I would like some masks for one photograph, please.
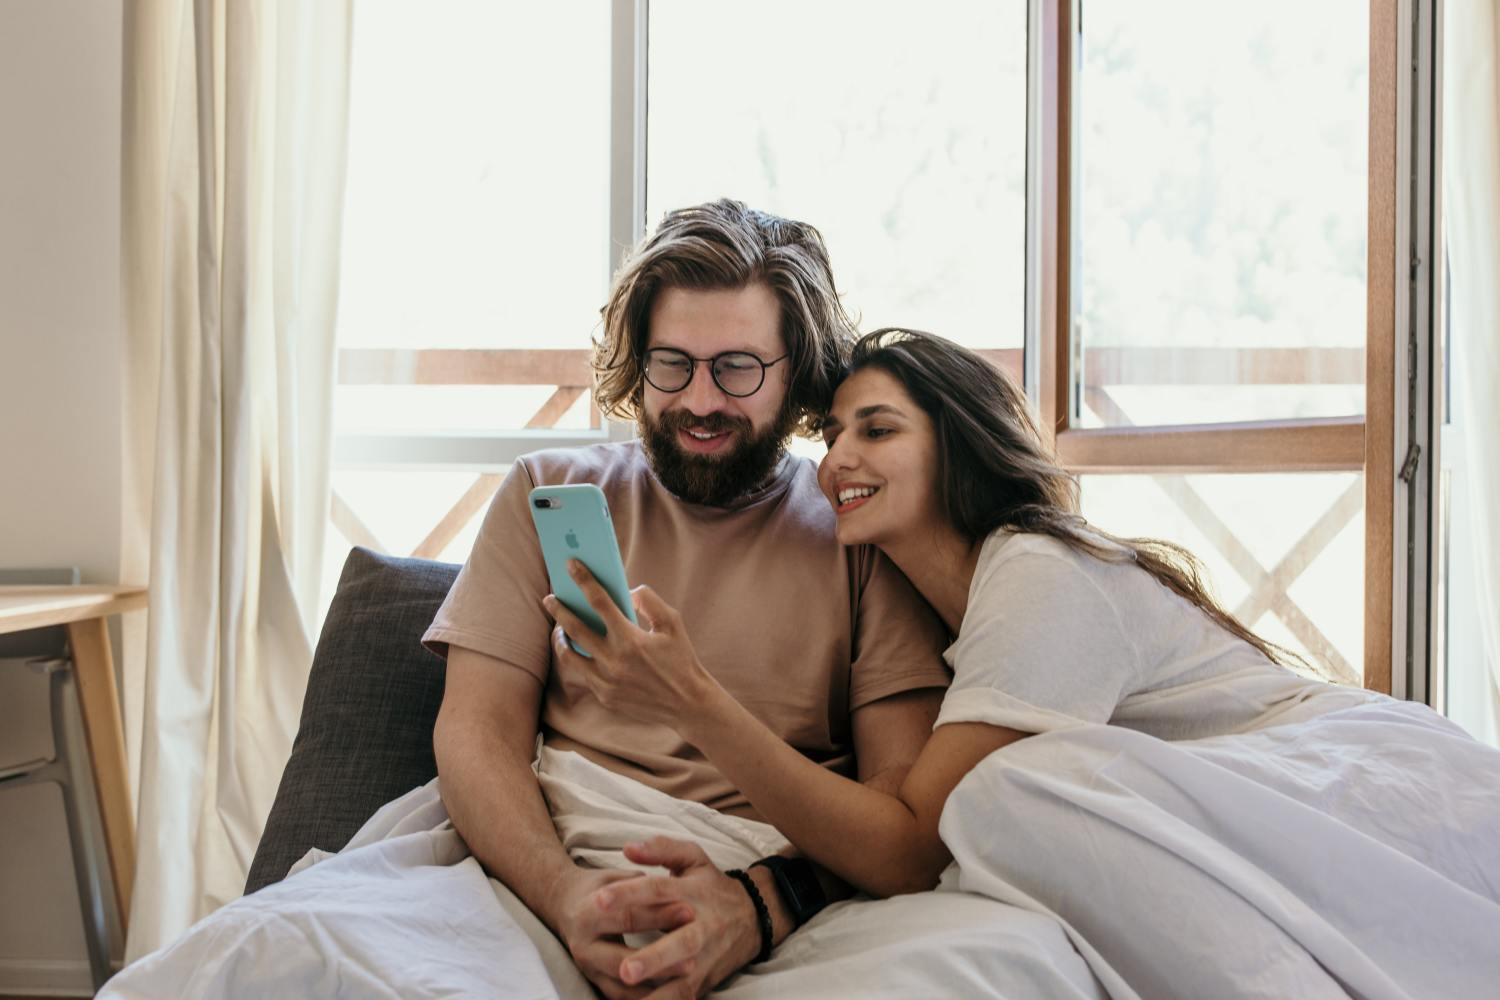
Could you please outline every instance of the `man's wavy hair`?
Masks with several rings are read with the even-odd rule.
[[[615,275],[608,302],[602,310],[603,330],[592,350],[596,404],[602,412],[617,419],[638,420],[643,396],[643,362],[649,336],[649,321],[657,294],[663,289],[732,290],[763,280],[780,301],[781,331],[790,370],[785,412],[796,432],[816,436],[855,337],[853,325],[839,301],[824,241],[815,227],[749,208],[739,201],[724,199],[668,213],[654,233],[641,242]]]

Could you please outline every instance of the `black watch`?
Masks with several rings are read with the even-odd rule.
[[[827,905],[828,901],[811,862],[802,857],[788,858],[777,854],[755,861],[751,867],[760,866],[766,867],[772,874],[782,900],[790,912],[795,927],[801,927]]]

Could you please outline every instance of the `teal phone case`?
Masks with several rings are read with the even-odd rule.
[[[634,624],[636,619],[625,572],[605,497],[599,488],[591,483],[536,487],[529,493],[529,506],[541,547],[552,591],[562,603],[602,636],[606,631],[603,620],[593,609],[567,571],[567,560],[577,558],[590,570],[625,616]],[[582,655],[588,656],[569,636],[569,644]]]

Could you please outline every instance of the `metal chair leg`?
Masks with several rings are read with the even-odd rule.
[[[104,894],[90,828],[85,822],[80,807],[80,799],[89,790],[85,780],[81,780],[79,763],[66,750],[66,706],[72,684],[72,675],[67,661],[51,661],[46,665],[50,675],[50,697],[54,736],[60,759],[66,761],[59,783],[64,785],[64,801],[75,877],[92,980],[96,991],[102,987],[111,974]]]

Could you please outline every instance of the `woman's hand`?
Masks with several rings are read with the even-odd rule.
[[[646,722],[676,726],[685,713],[700,710],[719,686],[698,659],[678,613],[648,587],[640,585],[630,592],[640,626],[629,621],[581,561],[569,560],[568,571],[608,630],[603,637],[549,593],[543,600],[544,609],[558,624],[551,637],[560,670],[567,683],[585,685],[604,707]],[[592,658],[580,657],[568,644],[568,637]]]

